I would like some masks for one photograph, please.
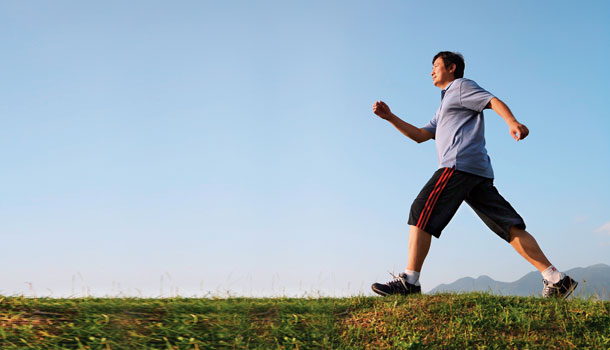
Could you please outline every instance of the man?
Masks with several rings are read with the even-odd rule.
[[[418,128],[398,118],[382,100],[373,104],[373,112],[390,123],[406,136],[419,143],[435,138],[439,163],[439,168],[421,191],[411,206],[409,220],[410,230],[406,271],[388,283],[373,283],[372,290],[381,295],[422,293],[419,278],[422,266],[430,247],[432,235],[438,238],[463,201],[467,203],[492,231],[512,245],[515,250],[541,272],[543,279],[543,297],[567,298],[577,286],[577,282],[557,270],[548,260],[533,237],[526,231],[523,219],[499,193],[493,184],[494,175],[485,146],[483,109],[492,109],[505,120],[513,138],[517,141],[527,138],[529,131],[526,126],[518,122],[507,105],[471,80],[463,78],[465,64],[462,55],[458,53],[443,51],[433,57],[432,83],[441,89],[441,103],[433,119],[422,128]]]

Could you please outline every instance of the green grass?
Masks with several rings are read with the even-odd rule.
[[[48,298],[0,297],[0,349],[7,349],[427,349],[610,349],[610,302],[576,299],[567,301],[525,297],[509,297],[473,293],[469,294],[445,294],[402,297],[367,297],[307,299],[289,298],[254,299],[248,298],[208,299],[175,298],[167,299],[103,298],[54,299]]]

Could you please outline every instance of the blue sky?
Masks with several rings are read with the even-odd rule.
[[[393,112],[414,125],[423,126],[437,109],[441,93],[430,78],[432,56],[442,50],[460,51],[466,58],[466,76],[505,101],[532,133],[525,141],[514,142],[503,120],[492,111],[486,112],[487,142],[499,190],[519,212],[551,261],[561,270],[610,262],[610,152],[607,84],[609,80],[610,5],[606,2],[498,2],[334,1],[182,1],[110,1],[102,2],[0,2],[1,77],[0,96],[0,150],[3,159],[0,234],[3,243],[1,295],[184,295],[330,295],[369,294],[371,284],[403,270],[407,260],[408,212],[412,201],[438,165],[433,141],[417,145],[370,111],[375,100],[385,100]],[[512,281],[535,269],[488,229],[465,204],[438,240],[434,240],[421,277],[424,291],[464,276],[488,275],[497,280]]]

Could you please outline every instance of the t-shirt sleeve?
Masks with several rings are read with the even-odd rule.
[[[421,128],[435,135],[436,131],[437,123],[437,114],[435,114],[435,115],[432,120],[431,120],[425,125]]]
[[[479,112],[483,111],[492,98],[496,97],[490,93],[482,88],[475,82],[471,80],[467,79],[463,79],[460,86],[460,102],[463,107]]]

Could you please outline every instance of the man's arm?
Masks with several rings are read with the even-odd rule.
[[[414,126],[404,121],[390,111],[390,108],[382,101],[377,101],[373,106],[373,112],[380,117],[388,121],[402,133],[406,136],[418,143],[424,142],[430,139],[434,136],[431,132]]]
[[[512,113],[507,105],[496,97],[493,97],[486,107],[486,109],[490,108],[503,118],[509,127],[509,131],[513,138],[517,141],[521,140],[528,136],[529,132],[528,128],[524,125],[518,122]]]

